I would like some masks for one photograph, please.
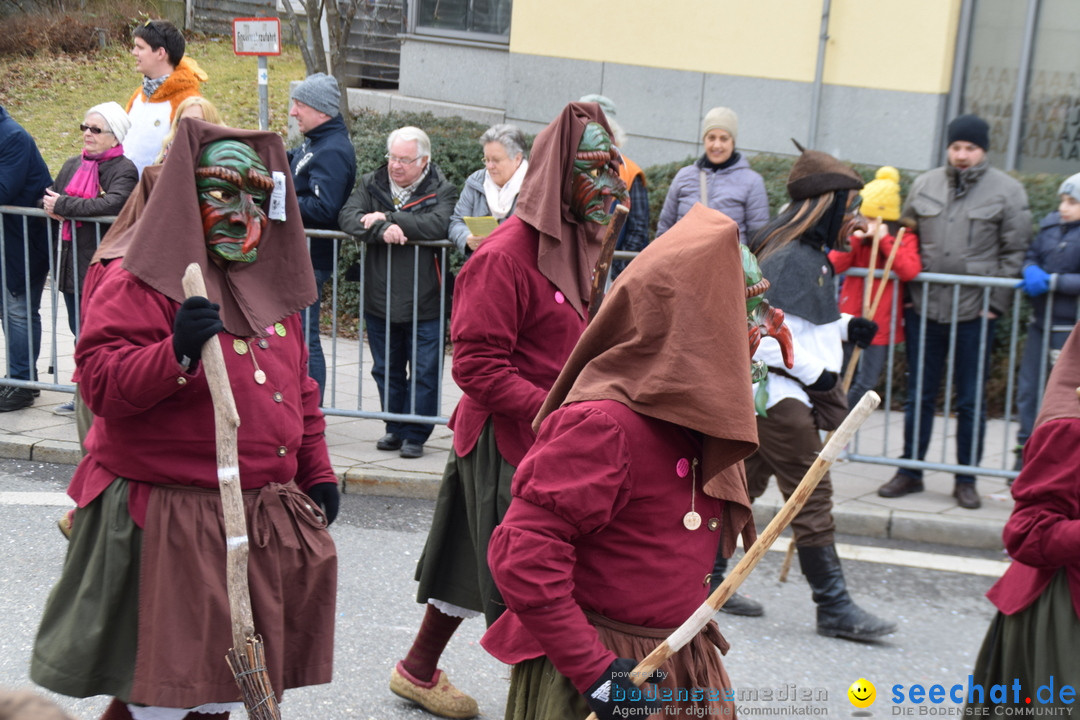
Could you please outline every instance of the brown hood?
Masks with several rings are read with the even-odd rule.
[[[599,255],[604,227],[579,220],[570,208],[572,170],[575,157],[585,126],[590,122],[599,122],[611,134],[602,109],[595,103],[574,102],[567,105],[556,119],[536,136],[529,159],[529,168],[518,196],[514,214],[539,231],[538,268],[562,293],[578,314],[584,317],[589,300],[592,274]]]
[[[1080,323],[1072,331],[1051,371],[1043,397],[1040,411],[1035,423],[1034,428],[1052,420],[1068,418],[1080,418]]]
[[[740,461],[758,449],[745,304],[745,286],[736,223],[721,213],[698,204],[666,233],[654,241],[620,274],[570,356],[534,422],[535,429],[546,416],[565,403],[608,398],[625,404],[635,412],[695,430],[704,436],[702,469],[707,494],[727,501],[729,521],[725,523],[725,544],[732,549],[735,537],[750,520],[750,502]]]
[[[221,305],[220,315],[227,332],[244,337],[265,336],[274,323],[309,306],[316,299],[316,287],[304,230],[283,143],[277,134],[222,127],[186,117],[180,122],[178,132],[163,166],[147,168],[133,193],[94,255],[93,262],[123,257],[123,267],[172,300],[182,302],[185,296],[180,282],[186,266],[194,261],[201,266],[210,300]],[[228,263],[224,271],[209,259],[196,192],[194,171],[203,148],[210,142],[232,138],[252,146],[270,172],[283,172],[286,182],[285,221],[268,220],[263,229],[255,263]]]

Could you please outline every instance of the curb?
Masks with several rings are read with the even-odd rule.
[[[936,514],[870,509],[855,511],[841,505],[833,507],[833,516],[837,533],[849,535],[882,539],[912,541],[981,550],[1001,550],[1004,522],[993,520],[955,517]],[[755,523],[760,531],[779,511],[782,506],[776,502],[757,502],[753,507]]]
[[[1001,534],[1005,523],[998,521],[873,508],[854,510],[839,504],[832,509],[837,533],[870,538],[911,541],[983,550],[999,550],[1002,546]],[[352,468],[336,471],[346,493],[428,500],[436,500],[441,483],[441,476],[425,475],[391,475]],[[72,465],[77,465],[83,455],[78,443],[58,440],[41,440],[11,433],[0,437],[0,458]],[[778,502],[760,501],[753,505],[754,520],[759,529],[764,528],[782,507]]]

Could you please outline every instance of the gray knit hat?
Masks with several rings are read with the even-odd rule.
[[[321,72],[317,72],[309,76],[292,90],[291,98],[333,118],[340,114],[340,91],[336,79]]]
[[[1080,173],[1071,176],[1064,181],[1060,186],[1058,191],[1058,195],[1069,195],[1080,203]]]
[[[729,108],[723,107],[715,107],[708,111],[703,121],[701,136],[703,139],[712,129],[721,129],[727,131],[731,136],[733,141],[737,141],[738,125],[738,119],[736,113]]]

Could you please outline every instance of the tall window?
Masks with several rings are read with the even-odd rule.
[[[963,112],[974,113],[989,121],[991,128],[990,160],[998,167],[1009,167],[1009,158],[1015,158],[1015,168],[1028,172],[1043,172],[1070,175],[1080,170],[1080,51],[1080,13],[1075,0],[975,0],[962,101]],[[1018,97],[1023,98],[1019,131],[1011,132],[1014,107]],[[1033,6],[1035,22],[1028,26],[1028,12]],[[1025,36],[1030,32],[1029,50],[1025,58]],[[1016,93],[1019,81],[1022,94]]]
[[[415,29],[418,34],[434,34],[507,43],[509,36],[512,0],[416,0],[416,16]]]
[[[1070,175],[1080,171],[1080,38],[1080,18],[1075,0],[1041,0],[1031,68],[1029,76],[1020,148],[1020,168],[1026,171],[1058,173]]]

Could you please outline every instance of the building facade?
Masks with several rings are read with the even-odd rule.
[[[681,0],[677,3],[626,0],[616,5],[591,0],[407,0],[398,92],[350,90],[353,106],[456,114],[486,123],[511,122],[536,133],[568,102],[588,93],[602,93],[615,101],[631,154],[642,166],[682,160],[700,152],[699,123],[709,108],[724,104],[739,114],[738,148],[747,152],[794,153],[791,139],[849,160],[919,170],[941,164],[947,120],[962,112],[977,112],[992,124],[991,158],[997,166],[1023,170],[1070,173],[1080,170],[1080,13],[1075,0]]]

